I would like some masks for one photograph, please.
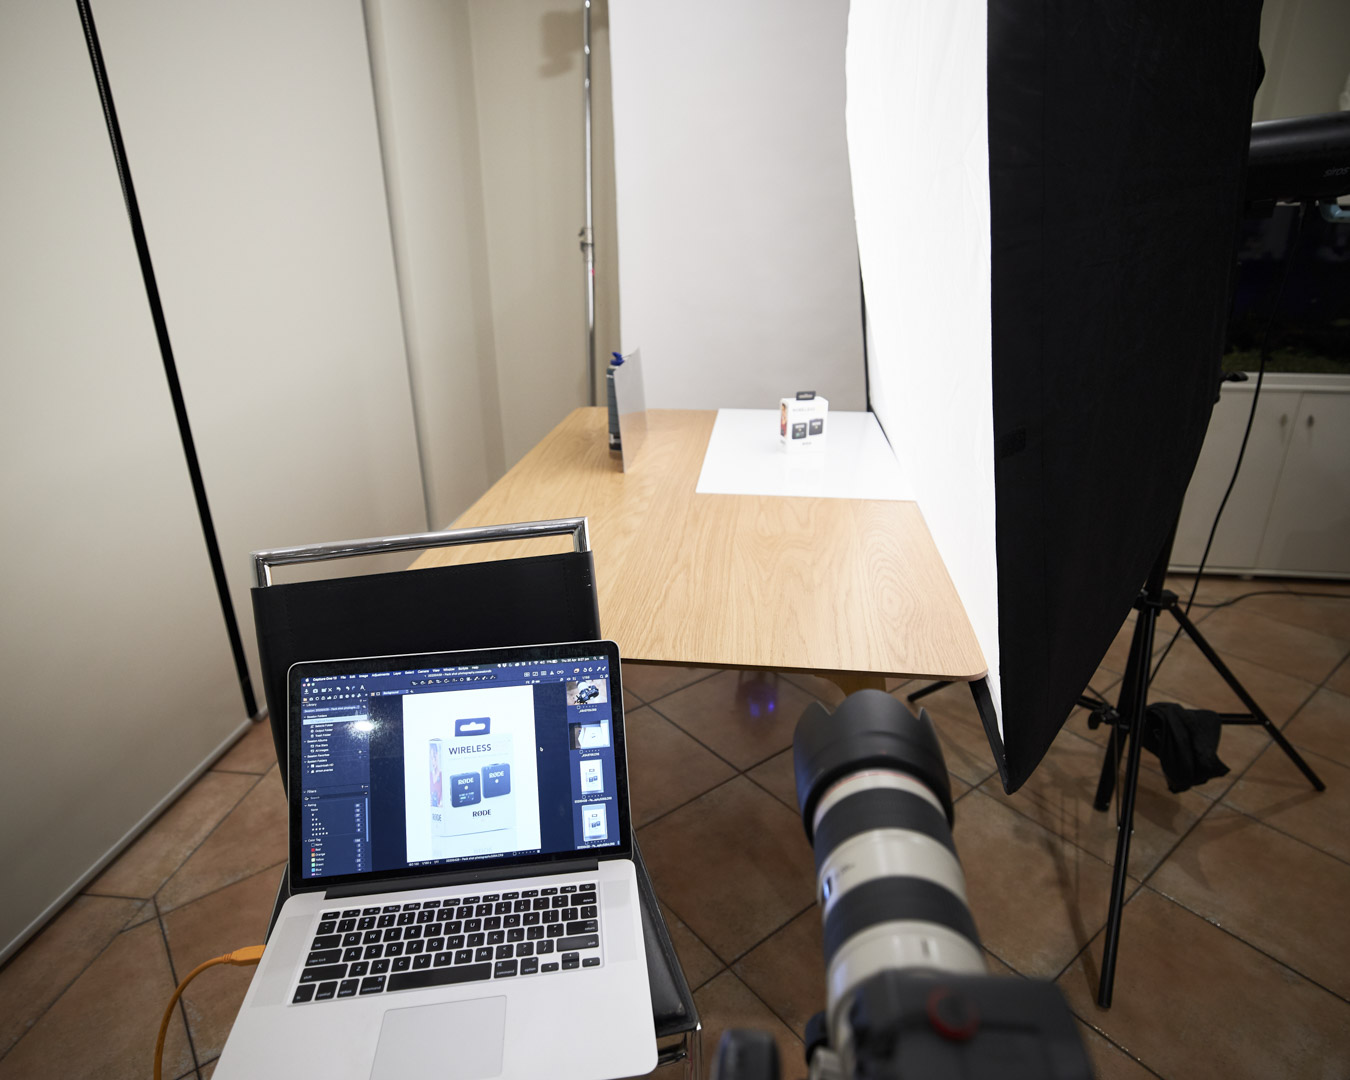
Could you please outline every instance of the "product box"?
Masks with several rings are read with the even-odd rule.
[[[510,769],[513,751],[511,735],[490,735],[472,740],[433,738],[429,742],[431,831],[433,836],[447,837],[497,831],[514,827],[515,821]]]
[[[780,404],[780,444],[786,451],[818,450],[824,447],[827,426],[828,400],[819,396],[813,391],[800,391],[792,398],[782,398]]]

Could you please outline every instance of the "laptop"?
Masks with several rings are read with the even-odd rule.
[[[586,642],[301,663],[289,669],[289,898],[282,910],[215,1072],[216,1080],[305,1076],[383,1080],[411,1077],[589,1080],[645,1074],[655,1067],[657,1054],[631,838],[619,654],[613,641]]]

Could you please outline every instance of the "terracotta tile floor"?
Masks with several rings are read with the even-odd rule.
[[[958,802],[956,834],[974,911],[994,972],[1057,979],[1078,1018],[1101,1077],[1344,1077],[1350,1074],[1350,701],[1350,602],[1291,596],[1298,589],[1350,595],[1350,585],[1206,579],[1199,599],[1213,601],[1260,588],[1275,592],[1220,609],[1195,610],[1220,652],[1330,786],[1316,795],[1263,732],[1228,728],[1220,750],[1233,773],[1182,795],[1172,795],[1152,758],[1143,770],[1114,1008],[1103,1012],[1094,1003],[1114,846],[1114,818],[1091,810],[1104,733],[1075,713],[1033,779],[1015,796],[1004,795],[968,693],[956,685],[925,698],[944,744]],[[833,685],[809,676],[630,665],[627,672],[633,805],[638,835],[705,1024],[708,1055],[724,1027],[752,1025],[772,1032],[796,1077],[806,1020],[824,1004],[820,924],[812,899],[812,862],[795,807],[790,748],[793,723],[813,697],[837,704]],[[257,726],[0,972],[0,1079],[37,1076],[146,1077],[161,1006],[179,977],[201,960],[262,939],[284,857],[284,808],[268,731]],[[166,1077],[210,1077],[252,971],[219,967],[195,981],[169,1034]],[[1228,710],[1231,697],[1193,647],[1174,649],[1157,681],[1154,698]],[[1092,682],[1113,697],[1128,645],[1127,625]]]

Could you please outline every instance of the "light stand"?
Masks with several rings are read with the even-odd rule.
[[[580,246],[584,260],[586,276],[588,340],[588,400],[591,407],[597,404],[595,334],[595,293],[593,215],[593,160],[591,69],[591,0],[583,0],[583,82],[584,104],[585,223],[579,234]]]
[[[1138,613],[1117,706],[1118,718],[1112,729],[1093,807],[1102,812],[1109,808],[1116,780],[1117,765],[1122,745],[1126,751],[1126,775],[1121,789],[1117,844],[1097,1003],[1104,1009],[1111,1005],[1124,899],[1141,751],[1141,744],[1156,623],[1161,612],[1169,613],[1249,711],[1245,713],[1218,714],[1223,724],[1260,724],[1318,791],[1326,790],[1323,782],[1261,709],[1182,610],[1177,595],[1164,587],[1176,529],[1174,525],[1134,606]]]
[[[1260,724],[1319,793],[1326,785],[1264,713],[1181,608],[1177,595],[1164,587],[1176,526],[1175,521],[1134,607],[1138,614],[1114,718],[1097,711],[1090,722],[1095,727],[1105,718],[1113,725],[1093,807],[1104,812],[1110,807],[1122,745],[1126,751],[1126,774],[1121,793],[1116,854],[1097,1001],[1103,1009],[1111,1006],[1124,899],[1144,721],[1156,623],[1161,613],[1169,612],[1249,712],[1220,714],[1223,724]],[[1346,193],[1350,162],[1350,114],[1329,114],[1253,124],[1248,157],[1245,199],[1249,212],[1266,210],[1278,201],[1317,201],[1326,205]]]

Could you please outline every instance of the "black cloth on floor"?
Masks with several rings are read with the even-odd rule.
[[[1145,714],[1141,745],[1159,758],[1171,792],[1177,793],[1213,778],[1224,776],[1231,770],[1216,755],[1223,723],[1217,713],[1207,710],[1188,710],[1175,703],[1156,703],[1148,706]]]

